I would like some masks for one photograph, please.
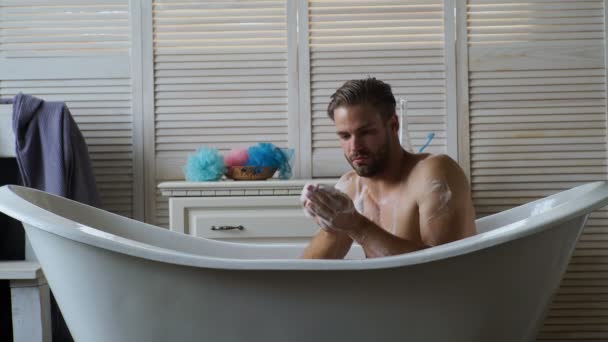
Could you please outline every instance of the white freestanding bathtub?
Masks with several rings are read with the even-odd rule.
[[[73,336],[78,342],[107,341],[231,341],[346,342],[363,341],[466,342],[479,341],[508,342],[533,341],[541,325],[550,300],[559,283],[589,213],[608,204],[608,184],[600,182],[581,186],[477,221],[478,235],[463,240],[413,253],[376,259],[326,260],[298,260],[304,245],[253,245],[212,241],[169,231],[35,190],[14,186],[0,187],[0,211],[23,222],[27,234]],[[351,259],[361,255],[360,249],[350,252]]]

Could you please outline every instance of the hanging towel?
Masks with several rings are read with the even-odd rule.
[[[62,102],[45,101],[30,95],[20,93],[15,96],[13,103],[13,127],[16,143],[16,157],[19,169],[24,186],[41,190],[77,201],[86,204],[99,207],[100,201],[86,143],[67,106]]]

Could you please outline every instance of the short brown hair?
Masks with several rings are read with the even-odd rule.
[[[334,121],[334,110],[339,107],[347,105],[355,105],[366,104],[377,110],[383,120],[386,121],[395,114],[396,101],[389,84],[371,77],[359,80],[351,80],[344,83],[331,97],[327,112],[329,117]]]

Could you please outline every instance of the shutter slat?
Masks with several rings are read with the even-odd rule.
[[[473,22],[478,19],[508,19],[514,17],[543,18],[552,18],[575,17],[579,18],[579,22],[585,22],[583,20],[587,17],[601,17],[602,13],[599,10],[603,9],[597,5],[589,9],[568,9],[567,14],[560,10],[552,10],[536,11],[532,13],[527,13],[526,9],[522,9],[509,11],[481,12],[482,11],[474,12],[469,12],[468,17]],[[554,6],[547,4],[548,8]]]
[[[512,17],[488,19],[473,18],[469,18],[468,22],[474,26],[470,30],[478,29],[495,26],[504,26],[527,25],[531,26],[542,25],[567,25],[580,24],[580,18],[574,17],[557,16],[557,17],[538,18],[528,17]],[[603,23],[603,15],[592,16],[584,18],[587,25]]]
[[[529,127],[540,127],[543,125],[552,125],[550,126],[542,126],[548,128],[555,128],[559,125],[565,124],[582,125],[586,127],[586,125],[597,127],[598,123],[601,124],[604,119],[605,114],[558,114],[554,115],[530,115],[526,116],[522,115],[498,116],[472,116],[470,121],[472,130],[475,127],[493,127],[494,129],[498,129],[498,127],[506,127],[499,125],[487,125],[485,124],[504,123],[515,123],[516,127],[524,126]],[[563,120],[559,123],[555,123],[555,118],[556,116]]]
[[[247,127],[248,134],[257,134],[259,135],[266,134],[270,136],[275,134],[276,128],[272,126],[268,127],[250,127],[244,126],[238,127],[234,127],[224,124],[224,126],[220,126],[201,128],[183,128],[175,129],[167,128],[159,129],[157,133],[157,142],[180,142],[196,140],[199,136],[205,136],[205,138],[218,138],[214,136],[237,135],[243,131],[243,127]]]
[[[252,1],[248,0],[247,2],[235,1],[220,1],[189,2],[185,3],[164,1],[158,1],[153,4],[154,9],[160,12],[159,15],[170,14],[177,10],[184,11],[190,11],[205,10],[209,11],[224,10],[231,10],[241,11],[245,10],[270,8],[274,7],[279,9],[284,7],[282,1],[278,0],[272,1]]]
[[[186,62],[164,63],[157,63],[157,70],[176,70],[185,69],[189,70],[198,69],[236,69],[261,68],[286,67],[286,60],[282,59],[280,60],[261,61],[249,62],[245,61],[223,62]]]
[[[471,89],[471,94],[497,94],[520,93],[527,93],[532,92],[545,95],[544,94],[548,92],[555,92],[559,93],[564,92],[586,92],[593,91],[598,89],[598,83],[592,84],[573,84],[569,81],[567,85],[560,84],[556,85],[548,85],[524,86],[522,85],[509,87],[503,86],[485,86],[473,85],[474,89]]]
[[[260,89],[260,84],[254,83],[248,84],[228,83],[226,84],[158,84],[155,88],[159,93],[166,92],[202,91],[243,91]],[[284,89],[288,88],[286,83],[277,83],[268,83],[263,85],[264,89],[271,90]]]
[[[593,167],[589,166],[576,165],[572,167],[555,167],[555,166],[539,167],[506,168],[485,168],[476,170],[471,174],[474,176],[503,175],[507,176],[510,175],[540,175],[547,174],[545,175],[554,174],[601,174],[606,169],[605,165]]]
[[[329,37],[311,37],[310,41],[312,47],[324,45],[342,45],[346,46],[353,45],[357,45],[363,43],[376,44],[374,45],[385,44],[389,44],[393,45],[402,44],[409,44],[419,42],[428,42],[437,41],[441,42],[443,37],[441,34],[431,34],[409,35],[384,35],[380,34],[376,35],[366,34],[368,35],[347,36],[337,37],[333,36]]]
[[[329,0],[325,0],[321,1],[310,1],[309,8],[324,8],[328,7],[337,8],[335,7],[349,8],[353,6],[364,7],[372,5],[377,6],[389,7],[394,8],[394,6],[403,6],[404,2],[400,0],[376,0],[371,3],[367,0],[352,0],[348,1],[340,0],[335,1]],[[436,5],[442,3],[437,0],[408,0],[406,4],[410,6],[415,5],[427,5],[432,4]]]
[[[34,20],[30,19],[26,21],[13,21],[2,19],[0,22],[0,29],[4,29],[8,32],[36,32],[45,33],[46,31],[53,32],[65,30],[71,32],[78,29],[89,30],[114,30],[118,27],[124,27],[128,26],[128,19],[126,16],[122,18],[114,17],[110,20],[92,20],[82,21],[78,20],[70,21],[44,20],[37,18]]]
[[[261,30],[257,28],[255,29],[250,28],[247,30],[242,29],[238,30],[235,30],[215,32],[204,31],[198,32],[182,32],[166,33],[156,32],[156,40],[187,41],[191,43],[199,41],[202,42],[213,42],[218,39],[235,41],[239,39],[246,41],[250,39],[266,39],[285,38],[286,36],[285,27],[279,27],[274,30]]]
[[[254,30],[261,31],[280,31],[285,29],[285,23],[280,22],[274,23],[250,23],[237,22],[233,23],[223,23],[201,24],[194,24],[188,25],[189,30],[188,34],[206,34],[216,32],[231,31],[229,32],[250,31]],[[159,27],[156,31],[159,35],[159,37],[168,38],[168,35],[173,34],[177,37],[179,37],[178,33],[183,31],[183,25],[164,25]]]
[[[203,114],[207,115],[207,113],[221,113],[222,117],[225,117],[226,113],[232,114],[241,112],[256,112],[263,111],[275,113],[284,113],[285,109],[285,104],[277,105],[258,105],[254,106],[245,104],[239,105],[230,104],[232,105],[228,105],[189,107],[182,106],[178,107],[170,107],[158,106],[156,109],[156,113],[160,120],[161,115],[171,114],[175,114],[174,118],[177,120],[181,117],[179,114]]]
[[[172,10],[160,8],[154,12],[155,21],[156,19],[170,18],[174,20],[183,17],[191,19],[192,18],[215,18],[232,17],[247,18],[244,20],[256,19],[262,17],[270,17],[285,16],[285,11],[284,6],[271,7],[265,8],[231,9],[215,9],[211,10],[201,9],[195,9],[188,5],[189,9],[182,9]],[[223,6],[226,4],[219,4],[219,6]]]
[[[582,137],[538,138],[512,138],[480,139],[474,140],[471,145],[472,147],[481,146],[517,146],[521,145],[524,146],[537,145],[556,144],[554,143],[563,144],[583,144],[590,143],[601,144],[603,140],[605,143],[605,135],[598,135],[588,138]]]
[[[240,62],[263,61],[283,61],[287,60],[287,55],[279,53],[250,53],[246,54],[240,53],[223,53],[220,51],[216,51],[216,53],[208,54],[202,54],[198,53],[192,54],[166,55],[161,54],[155,57],[155,61],[160,67],[162,63],[181,62],[207,62],[213,64],[218,63],[218,55],[222,56],[221,62]]]
[[[224,118],[221,120],[214,121],[210,120],[204,122],[194,121],[177,121],[173,120],[169,121],[161,121],[157,122],[156,127],[159,128],[194,128],[209,127],[207,128],[216,127],[229,127],[233,128],[240,127],[266,127],[264,128],[280,127],[287,124],[286,119],[279,119],[267,120],[261,119],[255,120],[251,120],[251,118],[236,120],[233,118],[229,121]]]
[[[213,76],[262,76],[267,75],[271,76],[275,75],[283,75],[287,72],[285,68],[258,68],[254,69],[201,69],[179,70],[158,70],[154,75],[159,78],[166,77],[193,77],[200,76],[198,77]],[[282,80],[284,83],[285,79]]]
[[[216,120],[226,120],[226,113],[218,113],[218,111],[212,110],[207,113],[196,112],[199,114],[176,114],[169,110],[170,114],[161,113],[156,116],[157,120],[160,124],[165,121],[170,122],[178,122],[199,121],[204,122]],[[264,120],[268,119],[275,120],[280,119],[287,120],[282,115],[282,111],[275,111],[275,113],[267,111],[264,113],[258,113],[256,109],[253,113],[246,113],[238,112],[238,107],[228,108],[228,111],[232,120]]]
[[[383,42],[368,42],[365,51],[402,50],[408,50],[412,51],[419,50],[434,50],[443,48],[443,43],[436,41],[430,41],[426,42],[393,42],[389,43]],[[346,44],[321,44],[311,45],[310,48],[311,56],[317,53],[326,52],[352,52],[362,48],[360,44],[354,43]]]
[[[515,25],[504,25],[488,26],[486,27],[482,26],[470,29],[468,33],[472,35],[495,34],[512,34],[517,33],[521,34],[538,33],[576,32],[603,32],[603,28],[602,23],[598,22],[599,23],[592,24],[548,25],[542,25],[536,24],[535,26]]]
[[[559,77],[545,77],[541,78],[529,78],[507,79],[475,79],[469,84],[474,88],[484,86],[534,86],[541,85],[545,86],[550,85],[563,85],[563,79]],[[603,82],[602,76],[598,76],[596,77],[572,77],[568,78],[568,84],[572,85],[587,84],[598,84]],[[481,88],[474,90],[483,90]]]
[[[603,123],[601,116],[584,116],[588,121],[575,121],[581,119],[581,115],[565,117],[559,122],[550,121],[551,117],[555,121],[554,117],[548,116],[540,116],[548,121],[539,123],[539,119],[534,117],[530,118],[534,121],[523,122],[517,119],[517,117],[509,123],[504,120],[502,124],[497,122],[493,124],[478,124],[474,123],[470,125],[470,130],[475,132],[496,131],[510,131],[510,132],[524,130],[540,130],[561,129],[565,130],[576,129],[591,129],[601,127]],[[558,131],[560,135],[566,132]]]
[[[550,40],[567,40],[590,39],[603,39],[603,31],[599,31],[570,32],[560,32],[538,33],[492,33],[471,35],[468,42],[485,42],[508,41],[532,41],[541,40],[545,41]]]
[[[173,44],[174,46],[167,47],[157,46],[155,48],[155,56],[169,56],[173,57],[178,56],[201,55],[203,59],[205,55],[211,55],[215,56],[220,55],[227,55],[228,60],[237,54],[251,54],[274,53],[285,55],[285,50],[283,46],[279,45],[260,45],[254,46],[250,45],[244,46],[220,46],[210,45],[188,44]],[[275,59],[278,57],[274,57],[270,59]]]
[[[505,168],[528,167],[540,167],[544,166],[546,167],[569,166],[607,166],[606,160],[592,159],[561,160],[511,160],[489,161],[476,161],[471,164],[473,170],[491,168]]]
[[[4,7],[25,6],[23,5],[26,4],[32,6],[49,6],[49,2],[46,0],[27,0],[27,2],[20,0],[3,0],[1,6]],[[61,6],[70,7],[75,6],[82,5],[82,0],[56,0],[52,2],[52,6]],[[125,5],[125,0],[104,0],[100,3],[99,1],[93,4],[100,6]]]
[[[368,60],[360,58],[346,58],[346,57],[339,59],[321,59],[312,61],[311,67],[323,67],[352,66],[388,66],[411,65],[427,64],[436,65],[442,65],[444,60],[443,56],[437,57],[429,57],[411,58],[401,56],[394,58],[380,58],[378,57]]]
[[[566,137],[605,137],[606,129],[575,129],[577,127],[572,127],[573,129],[551,130],[546,129],[544,130],[509,130],[506,127],[505,130],[487,131],[478,131],[472,130],[471,137],[473,139],[486,139],[490,140],[497,139],[502,139],[497,141],[503,142],[502,138],[514,138],[518,139],[525,138],[531,138],[533,139],[538,138],[555,137],[554,143],[558,143],[560,142],[559,138]],[[599,125],[595,124],[593,126],[597,127]]]
[[[594,106],[601,106],[605,101],[601,99],[573,99],[569,100],[539,100],[533,101],[527,100],[503,102],[472,102],[470,107],[473,109],[491,109],[514,108],[527,108],[536,109],[544,107],[553,107],[555,108],[563,106],[581,106],[585,107]]]
[[[157,144],[165,144],[174,146],[181,145],[193,146],[192,150],[196,149],[197,144],[203,145],[208,144],[212,144],[216,142],[240,142],[271,141],[286,141],[288,137],[284,134],[276,133],[269,133],[263,132],[256,134],[255,129],[251,129],[251,133],[249,133],[245,136],[232,136],[212,135],[208,135],[204,137],[201,137],[197,135],[191,135],[191,136],[184,134],[177,136],[166,136],[157,134]],[[234,131],[242,131],[242,129],[235,128]],[[207,147],[213,147],[212,145]],[[192,144],[185,144],[190,143]]]
[[[211,15],[207,17],[201,16],[189,17],[191,16],[159,17],[155,16],[153,21],[156,29],[157,28],[172,26],[178,26],[187,29],[191,27],[196,27],[201,25],[224,24],[240,24],[243,20],[243,15],[227,16],[215,16]],[[284,17],[272,15],[260,15],[259,13],[255,15],[255,23],[266,24],[270,24],[277,23],[283,25],[285,21]],[[247,17],[246,22],[251,23],[252,19]]]
[[[468,0],[468,4],[471,5],[482,5],[497,4],[508,5],[512,3],[508,2],[505,2],[505,0]],[[528,1],[536,4],[545,3],[571,3],[577,0],[530,0],[532,1]],[[582,1],[589,1],[593,2],[593,1],[597,2],[602,0],[584,0]]]
[[[485,16],[491,16],[498,13],[505,14],[522,11],[526,11],[529,16],[531,11],[535,14],[553,11],[559,12],[565,10],[584,10],[603,9],[603,5],[601,1],[586,1],[574,1],[550,3],[538,3],[535,1],[521,1],[518,3],[512,3],[508,5],[503,4],[491,5],[486,4],[480,5],[470,5],[468,10],[470,15],[474,15],[477,14]],[[514,14],[513,16],[518,16]]]
[[[219,83],[230,84],[257,84],[261,85],[281,83],[286,83],[284,75],[270,76],[265,76],[229,76],[199,77],[201,76],[193,77],[186,76],[182,77],[164,77],[155,79],[155,85],[170,84],[180,84],[184,85],[199,84],[215,84]]]
[[[549,146],[543,145],[536,145],[530,146],[524,149],[520,146],[483,146],[472,148],[470,152],[475,154],[473,160],[512,160],[521,159],[525,160],[536,159],[544,160],[572,158],[573,159],[589,159],[601,157],[601,151],[606,148],[600,144],[585,144]]]
[[[387,27],[387,23],[384,21],[384,27],[372,28],[366,27],[338,29],[311,29],[309,32],[319,38],[337,37],[366,36],[402,36],[425,35],[430,35],[438,37],[441,41],[443,31],[441,26],[422,27],[393,26]]]
[[[328,22],[353,21],[358,22],[361,20],[388,21],[390,22],[399,20],[404,21],[414,20],[412,24],[417,20],[433,20],[442,21],[442,15],[441,11],[417,12],[408,12],[392,13],[385,10],[377,13],[366,13],[364,9],[357,12],[353,12],[341,9],[341,10],[332,11],[335,13],[319,13],[319,15],[311,15],[309,20],[310,24]]]
[[[213,99],[228,98],[233,99],[256,98],[273,98],[282,96],[285,93],[286,89],[281,89],[279,90],[262,90],[228,91],[210,91],[202,93],[196,91],[168,92],[159,93],[156,99],[188,99],[197,96],[202,99],[210,98]]]
[[[184,155],[184,151],[193,152],[202,146],[212,147],[225,150],[233,148],[236,146],[247,146],[254,145],[261,141],[273,143],[278,146],[284,146],[287,142],[287,136],[274,136],[270,137],[263,135],[249,135],[246,137],[237,137],[229,139],[218,139],[200,140],[189,143],[167,143],[159,144],[155,147],[160,160],[166,159],[166,156],[161,153],[169,151],[175,153],[170,156]],[[174,170],[167,170],[167,172],[174,172],[165,174],[171,176],[173,180],[181,178],[177,175],[180,169],[179,167]],[[156,167],[162,167],[162,163]],[[185,164],[181,164],[182,167]]]
[[[349,32],[346,30],[352,29],[353,26],[351,22],[339,22],[324,21],[320,22],[312,22],[310,25],[310,31],[342,29],[342,31]],[[373,20],[367,20],[363,19],[358,21],[359,25],[366,28],[372,29],[381,29],[387,27],[398,27],[403,24],[403,20],[394,20],[384,19],[375,21]],[[408,22],[409,27],[420,29],[430,27],[439,27],[443,24],[441,18],[436,19],[409,19]]]

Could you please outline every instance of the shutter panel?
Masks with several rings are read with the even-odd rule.
[[[86,140],[104,208],[125,216],[133,216],[133,141],[129,44],[128,0],[96,0],[85,5],[78,1],[62,0],[50,3],[38,0],[16,1],[3,1],[0,11],[0,96],[5,97],[13,96],[20,91],[51,101],[65,101]]]
[[[53,1],[50,5],[47,1],[37,0],[4,0],[0,8],[0,55],[7,57],[55,57],[127,55],[129,46],[128,0],[97,0],[84,4],[80,1],[70,0]]]
[[[427,134],[435,131],[436,137],[426,152],[446,153],[446,67],[444,49],[444,34],[443,1],[438,0],[430,1],[328,1],[309,1],[310,94],[312,123],[312,177],[330,177],[339,176],[350,169],[339,146],[333,123],[326,113],[330,95],[347,80],[374,77],[390,84],[396,98],[406,97],[408,101],[407,121],[410,140],[415,150],[425,143]]]
[[[250,146],[260,142],[270,142],[280,147],[288,147],[288,112],[287,17],[285,0],[272,1],[153,1],[154,55],[155,157],[157,182],[168,180],[184,180],[182,169],[188,156],[201,146],[216,147],[223,153],[236,146]],[[166,224],[168,220],[164,210],[157,212],[157,223]],[[162,198],[157,196],[156,208],[166,208]]]
[[[170,224],[169,223],[169,206],[168,199],[162,195],[161,190],[156,190],[155,195],[156,210],[154,220],[155,218],[155,224],[162,227],[169,228]]]
[[[497,212],[588,182],[606,179],[606,82],[603,1],[533,1],[517,2],[481,0],[469,0],[468,13],[470,133],[471,178],[475,203],[478,213],[483,216]],[[608,211],[600,210],[591,215],[560,288],[553,302],[538,340],[583,340],[608,341],[607,319],[608,311]]]

